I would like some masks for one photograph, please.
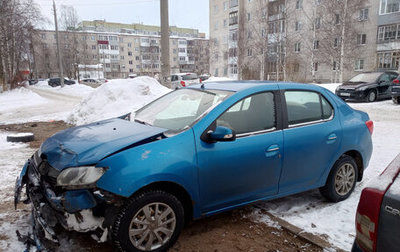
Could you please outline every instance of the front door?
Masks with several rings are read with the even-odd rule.
[[[200,195],[204,213],[211,213],[232,206],[259,198],[263,196],[277,194],[281,167],[281,152],[283,148],[282,137],[282,131],[276,129],[276,119],[274,96],[273,92],[264,92],[243,99],[222,114],[215,122],[216,126],[224,126],[233,129],[237,135],[236,141],[208,143],[198,139],[197,143]]]

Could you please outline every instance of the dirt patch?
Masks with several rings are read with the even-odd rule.
[[[216,252],[251,251],[273,252],[278,251],[321,251],[323,250],[302,240],[285,230],[274,227],[267,226],[266,224],[254,221],[254,208],[249,206],[243,208],[195,221],[185,227],[178,241],[170,251],[185,252],[207,251]],[[58,131],[68,128],[73,126],[61,121],[55,121],[53,122],[33,122],[21,124],[0,125],[0,130],[14,132],[33,132],[35,136],[35,140],[29,143],[32,148],[38,148],[43,141]],[[104,252],[113,251],[112,245],[107,244],[98,244],[86,234],[79,234],[75,232],[63,232],[62,236],[67,237],[68,243],[76,247],[81,251],[97,251]],[[7,204],[0,204],[0,210],[13,208],[12,202],[7,202]],[[8,239],[5,237],[0,235],[0,239]],[[19,208],[25,208],[20,203]],[[58,251],[63,251],[67,248],[62,248]]]
[[[14,124],[0,125],[0,130],[12,132],[30,132],[34,133],[35,140],[29,143],[31,148],[39,148],[42,142],[52,135],[62,130],[74,126],[61,121],[53,121],[49,122],[32,122],[21,124]]]

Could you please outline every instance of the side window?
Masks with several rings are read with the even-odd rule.
[[[177,80],[177,76],[176,75],[172,75],[171,81],[176,81]]]
[[[275,115],[274,94],[271,92],[265,92],[248,97],[238,102],[225,112],[218,118],[216,122],[217,126],[223,126],[228,127],[234,130],[237,134],[241,134],[260,131],[271,129],[275,128]]]
[[[389,75],[385,73],[384,74],[383,73],[379,79],[379,81],[384,81],[385,82],[389,81]]]
[[[393,73],[391,73],[390,76],[390,81],[392,81],[397,78],[398,75]]]
[[[289,126],[304,123],[328,119],[333,115],[333,108],[326,99],[319,94],[315,92],[307,91],[286,91],[285,96],[288,114],[288,122]]]

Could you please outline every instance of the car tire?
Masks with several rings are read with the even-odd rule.
[[[335,163],[329,175],[325,186],[321,187],[320,190],[321,194],[328,200],[332,202],[338,202],[347,199],[355,188],[356,182],[358,178],[358,170],[357,165],[353,158],[347,155],[342,155]]]
[[[392,97],[392,101],[396,104],[400,104],[400,96],[396,97]]]
[[[9,142],[29,142],[34,140],[34,134],[32,133],[16,133],[18,134],[7,135],[6,139],[8,143]]]
[[[376,90],[370,90],[367,95],[367,102],[375,102],[377,99],[377,94]]]
[[[115,248],[120,251],[147,251],[158,252],[165,251],[175,243],[179,236],[184,224],[184,209],[180,201],[173,195],[163,191],[146,191],[135,196],[127,202],[118,215],[112,228],[112,237]],[[156,220],[162,215],[162,219]]]

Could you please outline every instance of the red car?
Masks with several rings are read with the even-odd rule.
[[[355,252],[362,252],[399,251],[400,247],[400,241],[399,237],[400,231],[400,180],[399,176],[400,166],[400,153],[383,172],[379,177],[378,177],[362,191],[356,214],[356,236],[352,251]]]

